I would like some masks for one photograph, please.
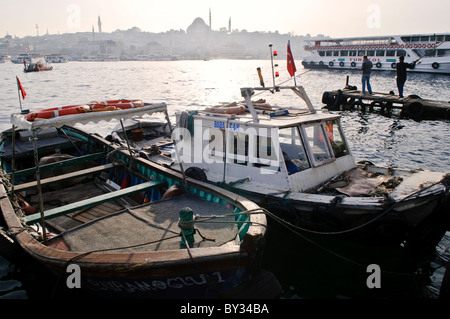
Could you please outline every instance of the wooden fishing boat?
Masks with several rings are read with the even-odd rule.
[[[29,72],[48,71],[53,70],[53,66],[48,65],[44,57],[32,57],[28,65],[27,64],[25,60],[24,61],[24,72],[28,73]]]
[[[377,244],[401,243],[411,251],[422,251],[435,246],[449,227],[449,174],[418,169],[414,170],[376,166],[367,161],[356,163],[353,157],[340,122],[340,115],[323,110],[315,110],[302,86],[243,88],[241,92],[246,101],[247,112],[241,115],[215,114],[204,111],[177,113],[177,126],[171,138],[176,141],[179,156],[187,175],[225,188],[249,198],[267,209],[278,218],[305,232],[344,237]],[[251,98],[255,91],[270,92],[272,98],[280,91],[293,93],[307,104],[307,108],[286,106],[263,110],[254,107]],[[164,163],[174,169],[178,168],[177,159],[171,155],[175,153],[167,149],[156,156],[148,151],[153,148],[148,144],[138,144],[141,157],[161,161],[161,154],[171,157]]]
[[[26,120],[26,114],[12,114],[13,128],[2,133],[1,146],[2,182],[0,186],[0,206],[8,236],[24,251],[75,288],[85,289],[109,297],[190,298],[215,298],[230,294],[259,274],[266,230],[266,217],[258,205],[242,197],[212,185],[186,177],[181,173],[131,155],[130,150],[94,134],[90,134],[69,125],[75,122],[84,123],[123,118],[155,112],[167,112],[166,104],[162,103],[110,112],[96,112],[45,119],[36,118],[31,122]]]

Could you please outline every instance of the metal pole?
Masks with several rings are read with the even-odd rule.
[[[36,178],[40,208],[41,224],[43,228],[43,237],[44,243],[46,246],[47,242],[47,237],[45,223],[44,207],[43,200],[42,189],[40,179],[40,171],[38,158],[37,139],[36,130],[33,129],[33,135],[32,139],[33,143],[34,156],[36,171]]]
[[[275,77],[274,70],[273,59],[272,44],[269,44],[270,49],[271,63],[272,71],[273,83],[273,87],[275,90]]]

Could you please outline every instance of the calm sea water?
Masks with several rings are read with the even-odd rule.
[[[22,104],[23,109],[34,110],[58,106],[82,104],[97,100],[110,100],[122,98],[142,99],[146,102],[166,102],[172,117],[176,111],[200,109],[223,102],[241,100],[240,87],[259,86],[256,68],[261,66],[266,85],[273,84],[270,61],[258,61],[213,60],[209,61],[135,62],[71,62],[63,64],[54,64],[54,71],[24,74],[21,64],[0,64],[0,130],[10,129],[9,114],[20,111],[16,80],[18,76],[27,94]],[[289,232],[280,225],[269,219],[269,229],[263,267],[273,272],[285,290],[282,298],[330,299],[349,298],[378,298],[385,299],[410,298],[437,299],[446,264],[450,258],[450,233],[446,234],[436,248],[435,253],[417,259],[406,255],[401,247],[369,247],[345,241]],[[418,168],[450,172],[450,133],[448,121],[425,121],[419,122],[374,114],[362,115],[356,112],[342,112],[344,128],[356,160],[369,160],[378,165],[391,165],[408,168]],[[39,265],[26,258],[8,259],[0,255],[0,298],[38,298],[77,297],[78,292],[71,291]],[[323,92],[344,88],[347,74],[351,85],[361,87],[359,71],[307,71],[299,67],[297,83],[303,85],[315,106],[319,108],[323,106],[321,102]],[[450,76],[410,74],[405,87],[405,95],[416,94],[423,98],[450,101]],[[396,91],[395,76],[392,72],[373,73],[371,81],[374,92]],[[379,264],[383,272],[380,289],[369,289],[366,284],[368,264]],[[118,122],[103,122],[98,125],[86,125],[85,128],[106,135]],[[292,98],[280,93],[276,95],[258,96],[274,103],[290,103]],[[277,83],[293,84],[284,68],[285,62],[279,60],[279,77]]]

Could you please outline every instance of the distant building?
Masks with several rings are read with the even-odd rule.
[[[99,33],[102,33],[102,25],[101,20],[99,15],[98,18],[98,27]]]

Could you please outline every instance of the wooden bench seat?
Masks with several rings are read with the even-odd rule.
[[[90,168],[73,172],[52,177],[40,180],[42,186],[67,180],[91,174],[96,173],[107,170],[115,166],[112,164],[103,165]],[[32,188],[37,186],[36,180],[31,182],[25,183],[14,186],[14,192],[18,192]]]
[[[106,193],[98,196],[62,206],[48,210],[44,212],[45,219],[49,219],[66,214],[82,209],[91,207],[104,202],[110,201],[143,191],[159,186],[164,184],[166,182],[154,181],[150,181],[139,184],[115,191]],[[36,213],[25,217],[26,223],[31,224],[41,221],[41,213]]]

